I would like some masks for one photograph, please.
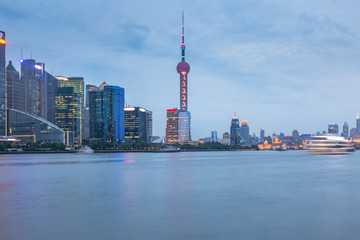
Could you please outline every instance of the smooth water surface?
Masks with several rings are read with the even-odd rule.
[[[141,240],[212,239],[347,239],[360,239],[360,152],[342,156],[320,156],[307,154],[303,151],[265,151],[263,152],[200,152],[154,153],[76,154],[54,154],[0,155],[0,239],[22,240],[33,239],[137,239]]]

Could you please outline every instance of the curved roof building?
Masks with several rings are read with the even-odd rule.
[[[50,122],[45,119],[29,113],[14,109],[7,109],[8,127],[8,136],[12,136],[17,138],[21,140],[21,143],[36,142],[65,143],[65,131],[64,131],[54,124]]]

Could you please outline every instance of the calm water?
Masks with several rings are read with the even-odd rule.
[[[206,239],[339,239],[360,239],[360,152],[345,156],[321,156],[307,155],[302,151],[268,152],[222,152],[81,154],[0,155],[0,239],[22,240],[33,239],[137,239],[141,240]]]

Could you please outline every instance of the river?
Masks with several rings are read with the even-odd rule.
[[[54,240],[89,239],[133,239],[137,240],[218,239],[302,239],[359,239],[360,233],[359,221],[360,217],[360,152],[341,156],[326,156],[310,155],[302,151],[270,151],[228,152],[132,153],[84,154],[22,154],[0,155],[0,240],[50,239]]]

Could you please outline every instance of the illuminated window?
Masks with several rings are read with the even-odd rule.
[[[182,103],[182,107],[186,107],[186,102],[184,100]]]
[[[186,87],[186,81],[182,81],[182,87]]]
[[[186,95],[184,93],[182,96],[182,100],[186,100]]]
[[[182,88],[182,93],[186,94],[186,89],[184,88]]]

